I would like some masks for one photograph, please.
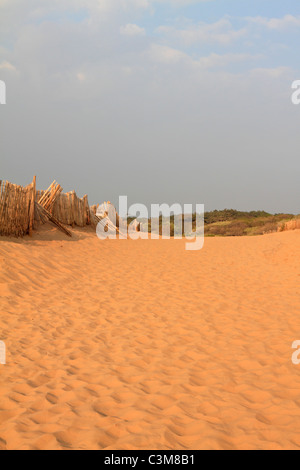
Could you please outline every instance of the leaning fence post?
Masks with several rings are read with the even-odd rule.
[[[30,207],[30,216],[29,231],[29,235],[32,236],[32,232],[34,227],[34,217],[35,209],[36,191],[36,176],[34,176],[32,185],[33,185],[32,195]]]

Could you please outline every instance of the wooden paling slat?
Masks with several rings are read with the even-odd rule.
[[[36,189],[36,176],[34,176],[32,186],[32,193],[30,203],[30,214],[29,231],[29,235],[32,236],[32,232],[34,227],[34,217],[35,207]]]
[[[63,232],[70,237],[72,237],[72,233],[61,224],[50,212],[37,202],[35,204],[38,211],[39,211],[45,216],[53,223]]]
[[[44,200],[48,197],[50,196],[48,195],[52,193],[51,192],[52,186],[56,183],[55,179],[54,181],[44,193],[38,202],[39,202],[39,204],[43,205]]]
[[[58,185],[53,191],[52,195],[51,195],[45,204],[41,204],[48,210],[51,210],[53,207],[55,202],[62,191],[62,188]]]
[[[42,206],[47,210],[51,212],[55,202],[62,191],[62,187],[54,180],[53,182],[45,192],[42,196],[38,202],[41,206]]]

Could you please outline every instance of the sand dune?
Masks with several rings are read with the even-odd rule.
[[[0,239],[0,340],[6,341],[7,365],[0,365],[0,449],[267,449],[300,448],[300,367],[291,364],[292,342],[300,338],[300,231],[295,231],[256,237],[206,239],[204,250],[197,252],[184,251],[184,241],[147,240],[98,240],[93,231],[75,229],[73,239],[69,240],[50,227],[45,228],[32,239],[16,240]]]

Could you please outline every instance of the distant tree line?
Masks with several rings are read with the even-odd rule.
[[[265,233],[276,232],[282,224],[294,217],[294,214],[271,214],[263,210],[257,211],[240,211],[232,209],[224,209],[205,212],[204,216],[205,236],[232,236],[255,235],[260,235]],[[178,235],[178,220],[180,216],[170,215],[170,232],[171,236]],[[167,219],[161,215],[158,220],[154,219],[154,226],[159,227],[159,235],[163,233],[162,227],[167,223]],[[196,230],[196,212],[192,216],[192,222],[193,230]],[[182,215],[182,235],[184,235],[184,215]],[[148,219],[148,231],[151,232],[151,219]],[[130,222],[135,219],[131,217],[127,221]],[[145,228],[147,229],[147,224]]]

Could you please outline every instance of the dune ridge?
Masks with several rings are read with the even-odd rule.
[[[300,367],[292,364],[292,342],[300,338],[299,294],[300,290],[300,230],[253,237],[206,238],[203,250],[196,252],[184,251],[184,240],[98,240],[94,232],[88,229],[74,229],[70,240],[49,226],[45,226],[32,239],[16,240],[5,238],[0,239],[0,339],[6,342],[7,364],[0,367],[0,449],[300,449]]]

